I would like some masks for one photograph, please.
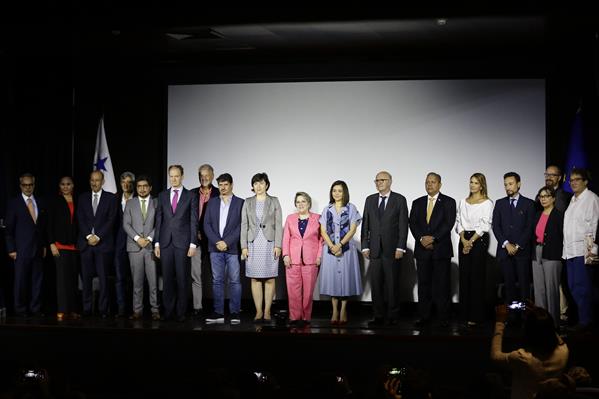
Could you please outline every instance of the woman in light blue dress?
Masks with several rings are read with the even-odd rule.
[[[332,310],[331,324],[347,324],[347,300],[349,296],[361,295],[362,291],[361,274],[357,249],[352,240],[357,228],[361,221],[361,217],[356,207],[349,202],[349,192],[346,183],[342,181],[335,181],[332,185],[330,191],[330,202],[322,211],[320,220],[322,236],[325,242],[323,252],[321,266],[320,293],[331,296]],[[338,308],[341,301],[341,309]]]
[[[258,173],[251,178],[252,190],[256,195],[245,200],[242,210],[242,217],[240,238],[242,253],[241,258],[246,260],[246,276],[251,278],[251,287],[252,295],[256,309],[255,321],[271,321],[271,307],[275,291],[275,279],[278,274],[278,269],[281,252],[283,231],[282,226],[282,211],[278,199],[267,194],[270,182],[266,173]]]

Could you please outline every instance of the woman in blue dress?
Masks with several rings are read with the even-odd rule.
[[[320,220],[322,236],[325,242],[323,249],[320,284],[320,293],[331,296],[332,310],[331,324],[347,324],[347,313],[346,309],[348,296],[361,295],[362,291],[361,275],[357,248],[352,240],[361,221],[361,217],[356,207],[349,202],[349,191],[346,183],[340,180],[333,183],[330,190],[330,202],[322,211]],[[338,308],[341,301],[341,309]]]

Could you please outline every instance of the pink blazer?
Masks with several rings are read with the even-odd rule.
[[[307,227],[303,237],[301,235],[298,228],[298,213],[293,213],[288,216],[284,225],[282,251],[283,256],[290,256],[291,264],[301,264],[303,258],[303,264],[310,265],[316,264],[316,260],[322,256],[323,240],[320,234],[320,222],[319,224],[320,215],[310,212]]]

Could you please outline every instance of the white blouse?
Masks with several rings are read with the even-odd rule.
[[[474,231],[480,236],[490,231],[491,227],[493,208],[494,206],[492,201],[488,199],[481,203],[475,204],[469,204],[465,199],[461,199],[457,208],[456,225],[457,223],[456,230],[459,235],[463,231]]]

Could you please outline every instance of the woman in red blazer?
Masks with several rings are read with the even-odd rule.
[[[283,260],[286,267],[286,278],[290,315],[290,324],[297,325],[309,324],[311,319],[313,294],[319,270],[323,245],[323,240],[320,234],[320,225],[319,221],[320,215],[310,212],[311,204],[311,198],[306,192],[298,192],[295,196],[295,205],[298,211],[287,217],[284,228],[282,250]]]

